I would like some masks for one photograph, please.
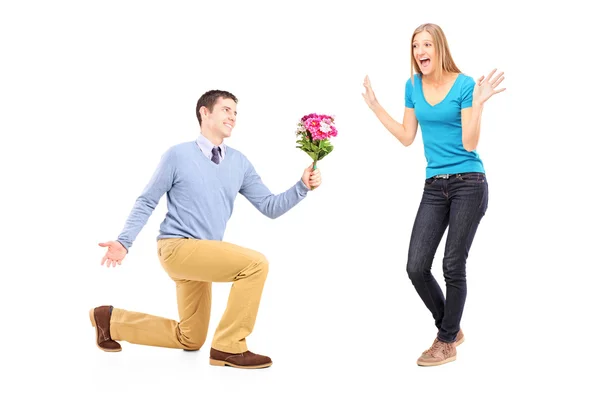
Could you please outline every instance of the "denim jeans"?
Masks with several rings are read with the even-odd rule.
[[[418,294],[433,316],[438,332],[437,336],[440,341],[449,343],[455,341],[460,325],[467,293],[466,274],[466,263],[469,251],[479,224],[487,209],[488,199],[488,186],[485,174],[479,173],[460,173],[441,178],[426,178],[420,205],[415,219],[410,241],[407,265],[407,273]],[[446,298],[437,282],[431,273],[432,264],[435,253],[447,227],[448,231],[443,261],[443,274],[446,285]]]

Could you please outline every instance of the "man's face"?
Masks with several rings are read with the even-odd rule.
[[[203,129],[220,138],[223,139],[231,136],[232,131],[235,125],[237,113],[236,108],[236,103],[231,99],[225,99],[220,97],[214,106],[211,113],[206,107],[202,107],[201,110]]]

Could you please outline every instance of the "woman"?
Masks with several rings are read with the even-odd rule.
[[[495,68],[487,77],[480,77],[477,82],[460,71],[453,61],[445,35],[440,27],[434,24],[423,24],[414,31],[411,41],[411,77],[407,80],[405,90],[405,109],[402,123],[395,121],[377,101],[368,76],[364,80],[365,92],[363,96],[367,104],[384,126],[405,146],[412,145],[420,122],[427,166],[423,193],[412,231],[408,255],[407,272],[415,289],[433,316],[438,332],[432,346],[419,357],[417,364],[424,366],[439,365],[456,360],[456,346],[464,340],[460,325],[467,292],[466,279],[466,259],[479,223],[486,211],[488,202],[488,186],[483,163],[476,150],[480,134],[480,124],[484,103],[492,96],[506,89],[496,89],[504,79],[503,73],[496,74]],[[443,272],[446,284],[446,299],[431,272],[433,259],[446,227],[448,232],[443,263]]]

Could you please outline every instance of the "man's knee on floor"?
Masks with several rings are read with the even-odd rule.
[[[186,335],[183,335],[179,338],[182,345],[186,350],[197,350],[201,348],[204,344],[206,342],[207,334],[197,333],[191,332]]]

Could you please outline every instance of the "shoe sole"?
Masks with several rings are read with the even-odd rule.
[[[99,337],[99,332],[96,323],[94,315],[94,310],[93,308],[89,311],[89,315],[90,321],[96,332],[96,340],[95,342],[97,347],[103,351],[108,352],[119,352],[122,350],[121,348],[117,349],[107,349],[103,348],[98,345]]]
[[[248,366],[243,366],[228,362],[227,361],[217,360],[210,358],[209,361],[210,365],[215,366],[228,366],[236,368],[245,369],[257,369],[264,368],[268,367],[272,365],[272,362],[258,365]]]
[[[454,357],[451,357],[439,362],[430,362],[432,363],[424,362],[418,362],[417,360],[417,365],[422,366],[437,366],[442,365],[446,363],[451,362],[456,360],[456,356],[452,356]]]

